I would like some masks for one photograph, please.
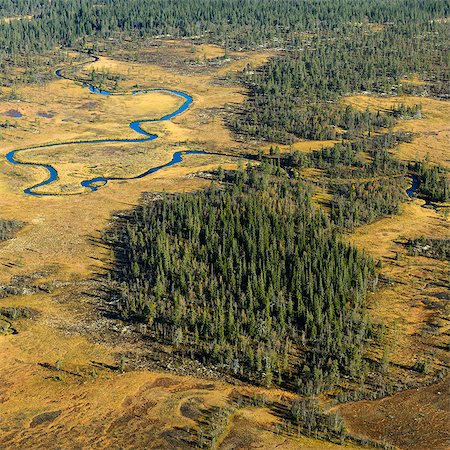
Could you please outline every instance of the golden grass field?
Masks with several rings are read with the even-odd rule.
[[[143,191],[162,191],[191,190],[206,184],[203,180],[184,179],[185,174],[235,161],[224,156],[188,155],[181,164],[140,180],[125,182],[112,182],[93,195],[70,197],[32,198],[23,194],[24,188],[45,179],[47,173],[43,169],[10,165],[4,158],[1,162],[0,189],[2,196],[2,216],[23,220],[28,224],[16,239],[4,245],[1,252],[3,262],[11,261],[18,266],[13,270],[6,269],[1,275],[5,280],[17,271],[30,272],[37,270],[44,259],[49,265],[58,264],[67,267],[69,273],[78,274],[82,265],[84,274],[91,263],[88,256],[93,252],[85,238],[106,225],[113,211],[129,208],[137,202]],[[58,182],[40,190],[46,192],[80,192],[79,180],[100,175],[132,176],[169,161],[174,151],[189,149],[199,149],[230,152],[238,146],[215,112],[227,102],[241,102],[244,97],[238,88],[212,86],[214,75],[192,76],[176,74],[155,66],[132,64],[102,59],[97,64],[101,67],[106,66],[116,71],[123,70],[134,83],[144,88],[173,87],[192,94],[194,103],[190,110],[170,122],[144,125],[146,129],[161,136],[157,141],[141,144],[105,144],[89,146],[62,146],[27,151],[19,154],[20,160],[54,164],[60,175]],[[26,86],[20,89],[24,101],[0,104],[0,114],[13,108],[21,111],[23,118],[15,120],[19,127],[3,130],[2,155],[12,149],[81,139],[124,138],[139,137],[127,126],[130,121],[137,118],[156,118],[171,112],[179,106],[180,99],[171,95],[155,93],[126,97],[106,97],[89,93],[87,89],[66,80],[56,80],[43,88]],[[231,62],[226,70],[233,71],[244,65],[244,59]],[[54,112],[54,117],[36,119],[36,111]],[[267,56],[257,55],[258,61]],[[223,72],[225,68],[221,67],[216,71]]]
[[[13,276],[43,272],[37,284],[53,288],[36,294],[0,299],[0,306],[29,306],[41,313],[36,319],[17,322],[18,334],[0,337],[0,448],[188,448],[182,439],[198,427],[198,418],[210,408],[225,405],[234,390],[250,395],[263,392],[271,399],[290,398],[294,395],[283,391],[231,385],[223,381],[144,370],[131,370],[121,374],[107,367],[116,365],[118,355],[133,351],[134,343],[127,340],[127,326],[114,331],[114,342],[102,337],[102,331],[108,326],[86,291],[89,278],[107,268],[110,252],[97,242],[114,213],[135,207],[144,192],[182,192],[204,188],[210,181],[191,175],[220,166],[232,168],[238,160],[227,155],[240,150],[259,149],[259,143],[244,144],[236,140],[224,124],[224,105],[243,102],[246,91],[217,81],[244,68],[248,62],[257,67],[272,55],[268,53],[230,53],[231,61],[180,70],[184,63],[196,57],[216,58],[224,53],[219,47],[162,41],[146,51],[145,58],[157,61],[168,54],[175,65],[124,61],[125,54],[106,57],[78,71],[86,76],[93,67],[124,75],[118,89],[166,87],[190,93],[195,101],[189,110],[170,122],[144,125],[147,131],[160,135],[157,141],[140,144],[113,144],[64,146],[26,151],[19,156],[25,161],[52,162],[60,174],[58,182],[41,189],[46,192],[65,193],[82,192],[78,181],[100,175],[129,176],[169,161],[174,150],[197,149],[218,152],[224,155],[187,155],[182,163],[139,180],[109,183],[95,193],[39,198],[23,195],[23,189],[47,177],[42,169],[10,165],[3,156],[13,149],[71,140],[136,137],[127,124],[137,118],[157,118],[178,108],[180,99],[160,92],[130,97],[105,97],[93,94],[68,80],[55,80],[44,86],[18,86],[21,102],[0,102],[0,116],[14,108],[24,114],[22,119],[10,119],[18,128],[0,129],[0,171],[1,218],[23,220],[26,224],[14,239],[0,244],[0,282],[7,283]],[[371,296],[372,319],[388,323],[395,340],[391,360],[400,366],[411,364],[415,354],[428,354],[431,346],[439,346],[448,327],[427,304],[442,288],[433,286],[433,280],[445,280],[445,264],[424,258],[403,256],[399,261],[394,258],[397,252],[406,253],[397,241],[411,237],[448,235],[448,220],[432,209],[422,208],[422,200],[405,201],[402,214],[360,228],[347,239],[384,261],[383,273],[399,282]],[[358,96],[344,99],[359,107],[386,108],[395,103],[422,103],[425,117],[422,121],[402,121],[398,126],[421,133],[412,144],[402,145],[397,155],[408,160],[430,153],[432,161],[448,165],[448,102],[410,98],[395,99]],[[220,438],[218,448],[334,449],[342,446],[306,438],[297,438],[275,433],[279,418],[265,408],[242,408],[235,411]],[[362,434],[362,420],[369,436],[385,438],[405,449],[401,436],[374,427],[379,419],[379,405],[369,401],[360,408],[359,403],[342,410],[350,429]],[[419,336],[428,321],[441,320],[439,336]],[[292,147],[307,152],[330,143],[301,141]],[[445,364],[446,352],[435,347],[432,367]],[[408,398],[410,408],[424,399],[420,389],[415,401],[413,392]],[[318,202],[325,206],[329,192],[318,192]],[[390,407],[396,414],[404,407],[394,399]],[[442,431],[442,421],[435,421],[436,432]],[[36,117],[41,112],[51,112],[53,117]],[[50,369],[61,360],[61,371]],[[424,450],[431,448],[418,436]],[[433,427],[432,418],[422,426]]]

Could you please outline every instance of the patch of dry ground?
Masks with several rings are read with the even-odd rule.
[[[353,450],[362,447],[358,447],[351,445],[338,445],[328,442],[319,442],[313,439],[301,436],[296,439],[273,433],[274,422],[274,418],[271,412],[263,408],[244,408],[237,411],[232,417],[228,430],[223,434],[221,442],[218,448],[221,450],[248,449],[262,448],[266,449],[297,450],[295,449],[310,450],[322,449],[325,450],[344,449]]]
[[[87,340],[86,334],[99,337],[93,321],[84,321],[79,308],[62,300],[70,286],[65,286],[52,293],[8,299],[11,306],[25,305],[40,310],[41,316],[35,321],[17,322],[18,336],[3,337],[0,349],[0,404],[2,412],[0,419],[0,447],[5,449],[26,448],[66,449],[71,448],[198,448],[199,438],[197,430],[206,421],[211,409],[228,406],[230,397],[238,392],[248,397],[263,393],[268,400],[277,401],[295,396],[275,389],[270,390],[245,386],[235,386],[217,380],[146,371],[117,372],[114,352],[125,352],[132,344],[121,341],[113,348]],[[276,425],[280,420],[263,408],[238,408],[222,435],[220,448],[253,448],[257,445],[267,448],[335,449],[339,446],[304,438],[294,438],[278,434]],[[125,326],[115,334],[127,333]],[[79,301],[87,301],[83,295],[78,295]]]
[[[426,332],[427,325],[440,309],[446,315],[445,294],[448,288],[448,263],[419,256],[408,256],[404,245],[407,240],[423,236],[440,238],[448,237],[449,220],[430,208],[423,208],[423,200],[413,200],[402,205],[402,210],[399,215],[383,219],[369,225],[361,227],[347,239],[358,247],[367,251],[375,258],[382,261],[383,267],[380,274],[390,281],[368,299],[374,303],[370,314],[376,321],[390,326],[395,335],[391,361],[401,366],[413,366],[418,353],[422,353],[425,358],[435,359],[435,368],[437,369],[450,362],[445,347],[449,327],[443,317],[439,322],[439,332],[434,336],[427,336]],[[426,346],[423,341],[427,337],[432,338]]]
[[[438,383],[425,388],[410,390],[396,394],[391,397],[371,402],[363,401],[342,406],[339,410],[350,427],[350,431],[359,435],[378,440],[385,439],[403,449],[414,450],[447,450],[450,440],[450,433],[449,429],[450,417],[449,399],[450,393],[450,377]]]

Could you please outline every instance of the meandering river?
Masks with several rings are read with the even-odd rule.
[[[129,93],[117,93],[108,91],[87,83],[82,84],[92,93],[98,95],[110,96],[123,95],[143,95],[154,92],[164,92],[179,97],[183,99],[183,103],[177,110],[158,119],[138,120],[129,123],[129,127],[134,131],[144,137],[135,139],[104,139],[85,141],[71,141],[59,143],[55,143],[13,150],[6,154],[6,158],[11,164],[44,168],[48,173],[48,177],[43,181],[25,189],[23,192],[29,195],[40,197],[67,195],[78,195],[82,192],[70,194],[37,192],[36,189],[49,185],[58,179],[58,171],[50,164],[20,161],[17,156],[21,152],[38,149],[72,145],[93,145],[109,143],[141,143],[154,140],[159,137],[155,134],[149,133],[142,128],[142,124],[147,123],[156,123],[170,120],[186,111],[194,101],[191,96],[183,92],[175,90],[158,88],[145,90],[136,90]],[[101,176],[81,181],[80,185],[91,192],[97,191],[101,187],[106,185],[109,181],[132,180],[143,178],[164,168],[180,163],[183,159],[183,155],[194,154],[204,154],[207,152],[192,150],[174,152],[170,161],[162,165],[151,167],[142,173],[134,176],[126,177],[105,177]],[[406,192],[409,197],[414,197],[420,183],[418,176],[412,176],[412,185]],[[63,74],[62,69],[58,69],[55,73],[58,78],[64,79],[76,82],[78,81],[68,77]],[[83,65],[92,62],[96,62],[100,59],[95,56],[91,56],[92,60],[78,65]]]
[[[58,171],[50,164],[27,162],[16,159],[20,152],[36,149],[40,149],[60,146],[75,145],[92,145],[108,143],[141,143],[158,139],[158,135],[149,133],[143,129],[141,125],[145,123],[154,123],[168,121],[181,114],[187,110],[193,102],[192,97],[184,92],[168,89],[160,89],[136,90],[130,93],[114,93],[86,83],[82,85],[87,87],[91,93],[95,94],[108,96],[113,95],[143,95],[154,92],[164,92],[179,97],[183,99],[183,103],[177,110],[158,119],[154,120],[146,120],[132,121],[129,125],[132,130],[144,137],[136,139],[103,139],[87,141],[71,141],[24,148],[11,151],[7,153],[6,158],[11,164],[44,168],[48,173],[48,177],[43,181],[25,189],[23,192],[29,195],[42,197],[44,196],[75,195],[80,194],[61,194],[55,193],[35,192],[39,188],[49,185],[58,179]],[[202,151],[196,151],[188,150],[174,152],[170,161],[165,164],[151,168],[140,174],[128,177],[103,177],[101,176],[81,181],[80,185],[92,192],[105,185],[110,181],[127,180],[139,179],[167,167],[180,163],[183,159],[183,155],[190,154],[206,154]],[[63,68],[55,71],[57,77],[75,82],[77,81],[65,76],[62,72]],[[93,56],[93,62],[98,61],[98,57]]]

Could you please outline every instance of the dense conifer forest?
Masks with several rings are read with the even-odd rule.
[[[448,16],[450,5],[444,0],[374,0],[360,0],[352,2],[344,0],[286,0],[281,2],[277,0],[210,0],[199,2],[192,0],[101,0],[94,2],[86,0],[0,0],[0,17],[21,17],[27,20],[0,21],[0,49],[8,54],[23,51],[52,49],[56,45],[71,46],[88,37],[105,38],[121,32],[138,37],[168,35],[175,37],[196,37],[237,48],[243,47],[250,48],[260,45],[274,45],[298,38],[298,33],[305,32],[329,31],[338,29],[345,30],[349,24],[373,23],[377,24],[398,23],[404,27],[400,32],[407,33],[419,23],[429,23],[430,30],[424,30],[433,33],[432,19]],[[394,38],[402,39],[397,30],[391,29]],[[406,60],[399,51],[397,56]],[[411,44],[409,54],[415,46]],[[380,50],[389,47],[385,44]]]
[[[175,351],[211,364],[237,376],[271,385],[286,382],[310,393],[335,385],[341,373],[357,378],[365,375],[363,352],[369,329],[365,316],[365,293],[373,281],[374,271],[372,259],[341,242],[333,226],[322,212],[312,207],[310,189],[284,175],[274,175],[278,171],[270,165],[264,165],[224,175],[225,188],[212,187],[205,192],[172,196],[149,203],[136,211],[132,220],[112,234],[114,244],[120,248],[118,255],[117,280],[120,286],[120,310],[124,318],[138,319],[147,324],[148,332],[154,339],[174,345]]]

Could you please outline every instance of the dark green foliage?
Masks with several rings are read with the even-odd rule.
[[[441,92],[448,85],[449,29],[447,25],[418,20],[405,23],[399,17],[375,32],[370,25],[350,24],[332,31],[319,31],[312,36],[296,37],[283,55],[272,59],[258,71],[245,69],[243,75],[249,89],[249,98],[238,113],[228,123],[237,133],[254,138],[285,143],[292,142],[298,138],[319,139],[354,138],[381,128],[389,128],[393,123],[393,118],[401,116],[420,117],[420,107],[408,107],[402,106],[387,114],[354,111],[351,107],[338,106],[330,103],[343,95],[365,91],[380,93],[401,93],[402,87],[401,82],[406,75],[415,72],[432,81],[441,83]]]
[[[106,89],[113,91],[117,89],[119,82],[124,80],[124,75],[115,74],[111,73],[108,69],[102,69],[101,71],[97,71],[93,68],[86,79],[81,79],[81,81],[86,82],[93,85],[98,87],[100,89]],[[74,78],[76,78],[75,74]],[[77,78],[79,80],[81,78]]]
[[[372,113],[368,111],[360,112],[349,106],[341,107],[324,103],[310,103],[306,102],[302,105],[293,104],[293,98],[283,93],[285,86],[281,84],[279,93],[274,92],[272,87],[251,97],[251,106],[242,113],[230,119],[229,124],[237,132],[253,138],[267,139],[275,142],[290,143],[300,138],[315,140],[351,139],[364,133],[375,129],[391,127],[394,122],[393,118],[386,114]],[[295,94],[299,102],[304,102],[307,97],[302,98],[300,94]],[[285,60],[279,63],[284,64]],[[297,76],[293,72],[293,77]]]
[[[405,191],[405,182],[406,168],[404,164],[391,156],[389,151],[402,142],[408,142],[412,139],[409,133],[399,133],[389,133],[369,138],[359,139],[352,142],[348,141],[343,141],[331,147],[305,154],[297,152],[290,155],[282,160],[281,165],[293,169],[299,169],[310,167],[322,169],[329,178],[327,186],[333,193],[333,197],[331,201],[331,220],[340,227],[351,228],[363,224],[369,223],[380,217],[395,214],[399,212],[400,203],[406,198]],[[367,160],[362,159],[362,151],[371,158]]]
[[[410,142],[412,138],[411,133],[399,132],[378,135],[374,137],[340,142],[331,147],[325,147],[319,150],[307,154],[299,152],[292,152],[288,157],[283,160],[283,166],[301,169],[301,168],[312,167],[326,170],[328,174],[331,178],[363,178],[372,177],[376,175],[401,175],[406,173],[406,166],[396,159],[388,152],[403,142]],[[367,161],[362,158],[363,152],[369,155],[371,159]]]
[[[116,239],[116,245],[123,244],[118,254],[118,278],[121,287],[119,307],[123,316],[145,321],[156,340],[173,343],[181,354],[190,355],[216,365],[224,371],[268,385],[286,380],[299,386],[303,390],[320,391],[338,382],[340,372],[359,377],[363,372],[362,356],[366,333],[364,317],[364,300],[369,278],[373,271],[372,260],[340,241],[323,213],[312,208],[309,191],[293,180],[268,175],[269,167],[227,175],[234,186],[222,191],[212,187],[206,192],[165,197],[137,210],[132,221],[127,222]],[[299,351],[303,352],[303,364],[299,359]]]
[[[399,22],[411,28],[418,21],[430,22],[433,18],[447,16],[449,9],[448,3],[443,0],[432,0],[425,2],[418,0],[403,0],[393,2],[389,0],[365,0],[351,1],[338,0],[206,0],[199,2],[191,0],[99,0],[94,2],[86,0],[54,0],[50,2],[39,0],[0,0],[0,17],[32,15],[32,20],[17,20],[7,24],[0,21],[0,48],[10,55],[19,51],[48,50],[56,45],[71,46],[87,37],[109,37],[119,32],[137,37],[171,35],[175,37],[202,36],[204,40],[211,40],[234,47],[251,47],[269,42],[280,42],[303,31],[332,30],[353,24],[369,22],[374,23]]]
[[[13,220],[8,220],[0,219],[0,241],[11,239],[18,230],[22,227],[23,227],[23,223],[19,221]]]
[[[419,255],[433,258],[443,260],[450,260],[450,239],[426,238],[422,236],[417,239],[412,239],[407,242],[406,246],[410,255],[415,256]]]
[[[430,165],[426,159],[425,161],[413,164],[412,168],[419,175],[420,182],[418,191],[419,195],[424,196],[427,200],[437,202],[446,202],[450,200],[450,177],[447,169],[439,165]]]
[[[402,104],[392,108],[390,112],[395,118],[408,119],[418,119],[422,118],[422,109],[421,105],[417,105],[409,106]]]
[[[412,369],[420,373],[425,374],[429,372],[429,365],[430,365],[428,361],[421,360],[417,360],[419,361],[416,361]]]
[[[373,222],[376,218],[386,216],[397,214],[399,213],[400,204],[405,198],[405,180],[403,177],[393,178],[388,177],[372,182],[344,184],[336,185],[334,189],[334,194],[331,204],[331,218],[339,227],[352,228],[356,226]]]

